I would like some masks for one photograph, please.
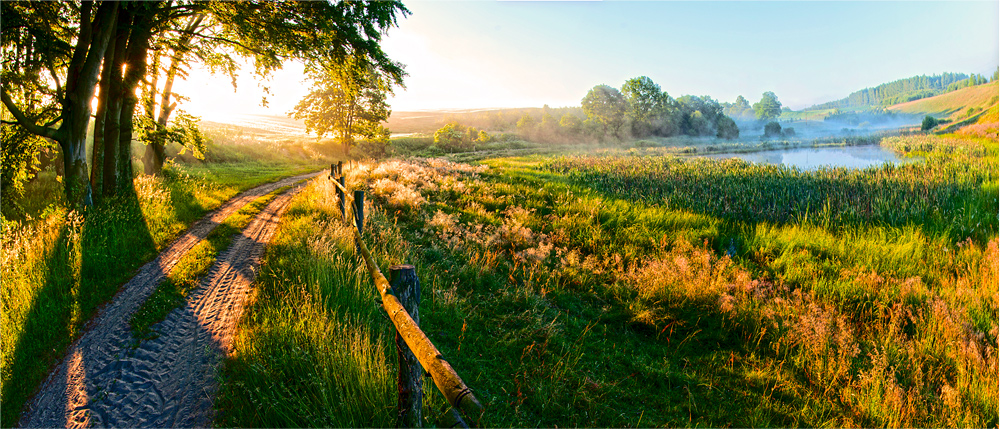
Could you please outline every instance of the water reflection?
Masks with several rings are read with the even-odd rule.
[[[782,164],[788,166],[793,166],[803,170],[813,170],[823,167],[843,167],[855,169],[861,169],[873,166],[880,166],[886,163],[902,163],[901,159],[893,152],[880,146],[871,145],[867,146],[833,147],[823,148],[806,148],[748,153],[733,153],[708,155],[707,158],[718,159],[737,158],[756,163]]]

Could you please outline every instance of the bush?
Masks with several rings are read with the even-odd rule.
[[[932,129],[940,123],[933,117],[927,114],[923,120],[921,127],[921,131],[928,131]]]
[[[788,127],[782,130],[782,134],[786,137],[795,137],[796,135],[794,128],[790,127]]]
[[[768,137],[768,138],[781,136],[781,127],[779,123],[773,121],[767,123],[764,128],[764,137]]]
[[[469,134],[467,128],[453,122],[447,124],[435,132],[434,137],[434,143],[436,147],[446,152],[455,152],[468,151],[474,149],[474,142],[468,138]]]
[[[717,137],[731,140],[739,137],[739,128],[733,119],[727,116],[720,116],[717,122]]]

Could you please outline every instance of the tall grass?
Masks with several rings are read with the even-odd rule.
[[[321,168],[321,164],[314,162],[289,169],[287,165],[265,168],[239,163],[198,168],[168,162],[161,177],[137,176],[134,181],[138,199],[112,199],[83,215],[63,208],[61,185],[51,171],[40,174],[39,178],[28,184],[24,200],[16,202],[24,209],[24,219],[3,219],[0,234],[3,264],[0,268],[0,325],[2,348],[0,352],[0,413],[3,427],[15,425],[25,401],[99,307],[108,301],[139,266],[151,259],[192,223],[242,190],[287,175]]]
[[[4,220],[2,235],[3,262],[0,274],[2,341],[2,410],[4,427],[15,424],[25,401],[72,340],[76,338],[84,323],[107,301],[141,264],[151,259],[193,221],[236,193],[236,189],[217,186],[203,181],[171,172],[162,178],[140,177],[135,180],[138,200],[120,199],[95,208],[84,216],[55,204],[50,205],[35,218],[22,221]]]
[[[490,161],[487,166],[470,166],[438,160],[393,161],[355,169],[349,176],[354,183],[368,183],[373,202],[384,206],[405,242],[392,249],[407,249],[409,262],[416,263],[427,300],[421,314],[424,329],[489,409],[483,423],[493,426],[692,426],[995,426],[997,401],[997,271],[996,204],[965,206],[994,223],[977,234],[955,234],[963,210],[943,211],[939,225],[928,228],[919,219],[895,222],[874,216],[817,222],[812,216],[740,218],[722,209],[698,210],[666,204],[589,179],[613,172],[603,164],[619,165],[649,190],[665,166],[675,167],[676,160],[584,159],[570,168],[554,168],[577,160],[533,158]],[[954,179],[962,190],[988,198],[996,178],[988,157],[995,147],[932,138],[923,170],[791,173],[808,188],[828,177],[848,181],[876,177],[871,186],[900,186],[924,182],[953,187],[944,171],[955,171],[972,156],[981,158]],[[683,170],[709,184],[737,179],[728,163],[690,160],[708,171]],[[890,195],[882,190],[853,189],[913,207],[925,194]],[[751,196],[733,201],[744,205],[733,210],[757,210],[762,199]],[[750,182],[771,173],[754,174],[737,168]],[[896,142],[918,146],[925,141],[916,137]],[[736,197],[735,193],[707,186],[722,195]],[[256,359],[266,361],[267,350],[261,348]]]
[[[395,425],[395,361],[391,326],[376,301],[377,295],[367,272],[354,254],[353,231],[344,224],[337,208],[332,185],[324,178],[315,181],[296,196],[283,217],[282,224],[268,248],[253,294],[234,341],[234,356],[226,362],[222,374],[223,382],[217,403],[219,410],[217,424],[225,426],[284,427],[382,427]],[[390,228],[389,232],[367,231],[375,239],[369,242],[382,263],[401,261],[406,251]],[[386,226],[376,210],[368,210],[371,221]]]
[[[925,162],[856,170],[844,168],[825,168],[813,173],[781,165],[755,164],[736,159],[721,161],[664,157],[603,157],[589,156],[561,158],[548,164],[549,169],[567,174],[572,178],[593,188],[619,196],[745,222],[795,223],[809,221],[836,228],[860,225],[917,226],[934,235],[945,231],[958,241],[970,237],[982,244],[997,233],[996,205],[997,159],[996,145],[988,147],[955,139],[935,139],[928,137],[896,137],[887,139],[887,145],[905,152],[918,152],[927,158]]]

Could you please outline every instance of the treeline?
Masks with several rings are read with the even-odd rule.
[[[466,129],[475,128],[503,133],[513,132],[529,141],[557,143],[595,142],[655,136],[666,137],[681,135],[694,136],[707,136],[731,139],[739,137],[739,129],[734,121],[725,114],[725,106],[708,96],[683,96],[675,99],[649,78],[643,76],[627,80],[620,89],[604,85],[598,85],[592,88],[583,99],[580,107],[549,108],[484,112],[476,116],[447,121],[449,129],[439,129],[439,135],[464,135],[465,145],[483,141],[477,133],[474,138]]]
[[[812,106],[804,110],[820,110],[838,108],[849,108],[883,106],[887,106],[934,96],[970,86],[982,84],[997,79],[997,74],[990,80],[979,74],[950,73],[946,72],[939,75],[928,76],[924,75],[902,79],[857,91],[843,99]]]

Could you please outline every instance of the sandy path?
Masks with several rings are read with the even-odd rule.
[[[128,321],[131,315],[148,297],[182,256],[204,238],[227,217],[255,199],[282,187],[319,174],[312,173],[285,179],[245,191],[199,221],[155,259],[143,266],[112,300],[88,325],[79,339],[71,345],[62,363],[54,369],[27,406],[18,426],[25,427],[84,427],[88,426],[131,427],[143,426],[166,427],[206,426],[211,423],[215,370],[224,354],[229,350],[232,332],[239,317],[262,254],[292,196],[300,189],[300,185],[274,198],[219,257],[200,286],[189,297],[186,306],[175,310],[162,322],[152,327],[160,336],[133,347]]]

